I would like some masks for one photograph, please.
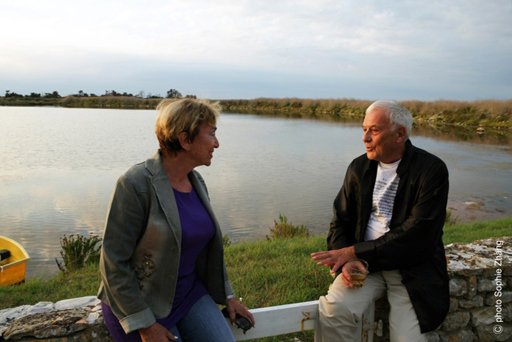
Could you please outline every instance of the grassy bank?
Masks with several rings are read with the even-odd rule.
[[[314,300],[325,293],[332,279],[326,269],[318,266],[310,260],[309,253],[325,249],[325,236],[313,236],[236,243],[226,247],[226,260],[233,285],[238,296],[243,297],[245,303],[251,308]],[[53,301],[95,294],[99,283],[97,265],[91,265],[81,270],[64,275],[60,274],[49,280],[32,279],[19,286],[0,288],[0,309],[27,304],[34,304],[40,301]],[[445,227],[444,243],[460,242],[464,243],[491,237],[512,236],[512,218],[506,218],[491,221],[452,225]]]
[[[256,241],[235,243],[226,248],[226,260],[234,287],[247,304],[253,307],[261,307],[315,299],[324,292],[330,280],[329,274],[325,269],[317,267],[308,257],[311,252],[325,249],[325,236],[320,236]],[[32,279],[19,286],[0,288],[0,309],[25,304],[33,304],[39,301],[57,301],[62,299],[95,294],[99,283],[97,265],[91,265],[79,271],[65,275],[60,273],[50,280]],[[443,239],[446,244],[454,242],[468,242],[489,237],[512,236],[512,218],[445,226]]]
[[[451,125],[466,127],[484,127],[507,130],[512,128],[512,100],[505,101],[491,100],[464,102],[440,100],[441,101],[400,101],[403,105],[411,111],[415,119],[415,124],[424,126]],[[342,99],[325,99],[321,100],[307,99],[257,99],[253,100],[222,100],[223,111],[230,112],[251,113],[330,120],[362,120],[365,110],[372,101],[366,100]]]
[[[512,129],[512,100],[451,101],[444,100],[434,101],[412,101],[400,101],[406,107],[412,112],[417,125],[424,126],[440,126],[481,127],[496,130],[503,130],[507,131]],[[301,99],[293,98],[271,99],[263,98],[259,99],[239,100],[219,100],[225,113],[245,113],[342,121],[359,121],[363,118],[365,109],[373,101],[367,100],[343,99]],[[132,96],[90,96],[86,97],[72,96],[55,98],[11,97],[0,97],[0,106],[56,106],[82,108],[109,108],[132,109],[154,109],[162,98],[144,98]]]

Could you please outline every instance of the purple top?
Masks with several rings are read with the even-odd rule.
[[[171,313],[168,318],[172,321],[171,326],[185,316],[188,311],[203,295],[207,294],[205,287],[199,280],[195,271],[196,262],[199,255],[209,242],[215,236],[215,229],[214,224],[209,214],[194,189],[188,193],[180,192],[174,189],[174,192],[179,213],[182,230],[181,253],[177,284]]]

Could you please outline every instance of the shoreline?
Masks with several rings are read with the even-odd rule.
[[[507,210],[490,206],[484,200],[467,200],[465,201],[459,200],[448,202],[447,208],[451,213],[451,219],[457,224],[462,224],[480,221],[485,221],[498,219],[512,217],[512,212]]]

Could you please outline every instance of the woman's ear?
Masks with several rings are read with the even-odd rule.
[[[191,143],[189,136],[187,132],[182,132],[178,134],[178,139],[181,146],[185,151],[188,151],[189,147],[189,146]]]

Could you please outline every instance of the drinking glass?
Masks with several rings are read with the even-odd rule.
[[[345,267],[347,267],[353,286],[357,288],[362,287],[366,278],[368,274],[368,264],[365,260],[361,259],[352,259],[346,263]]]

